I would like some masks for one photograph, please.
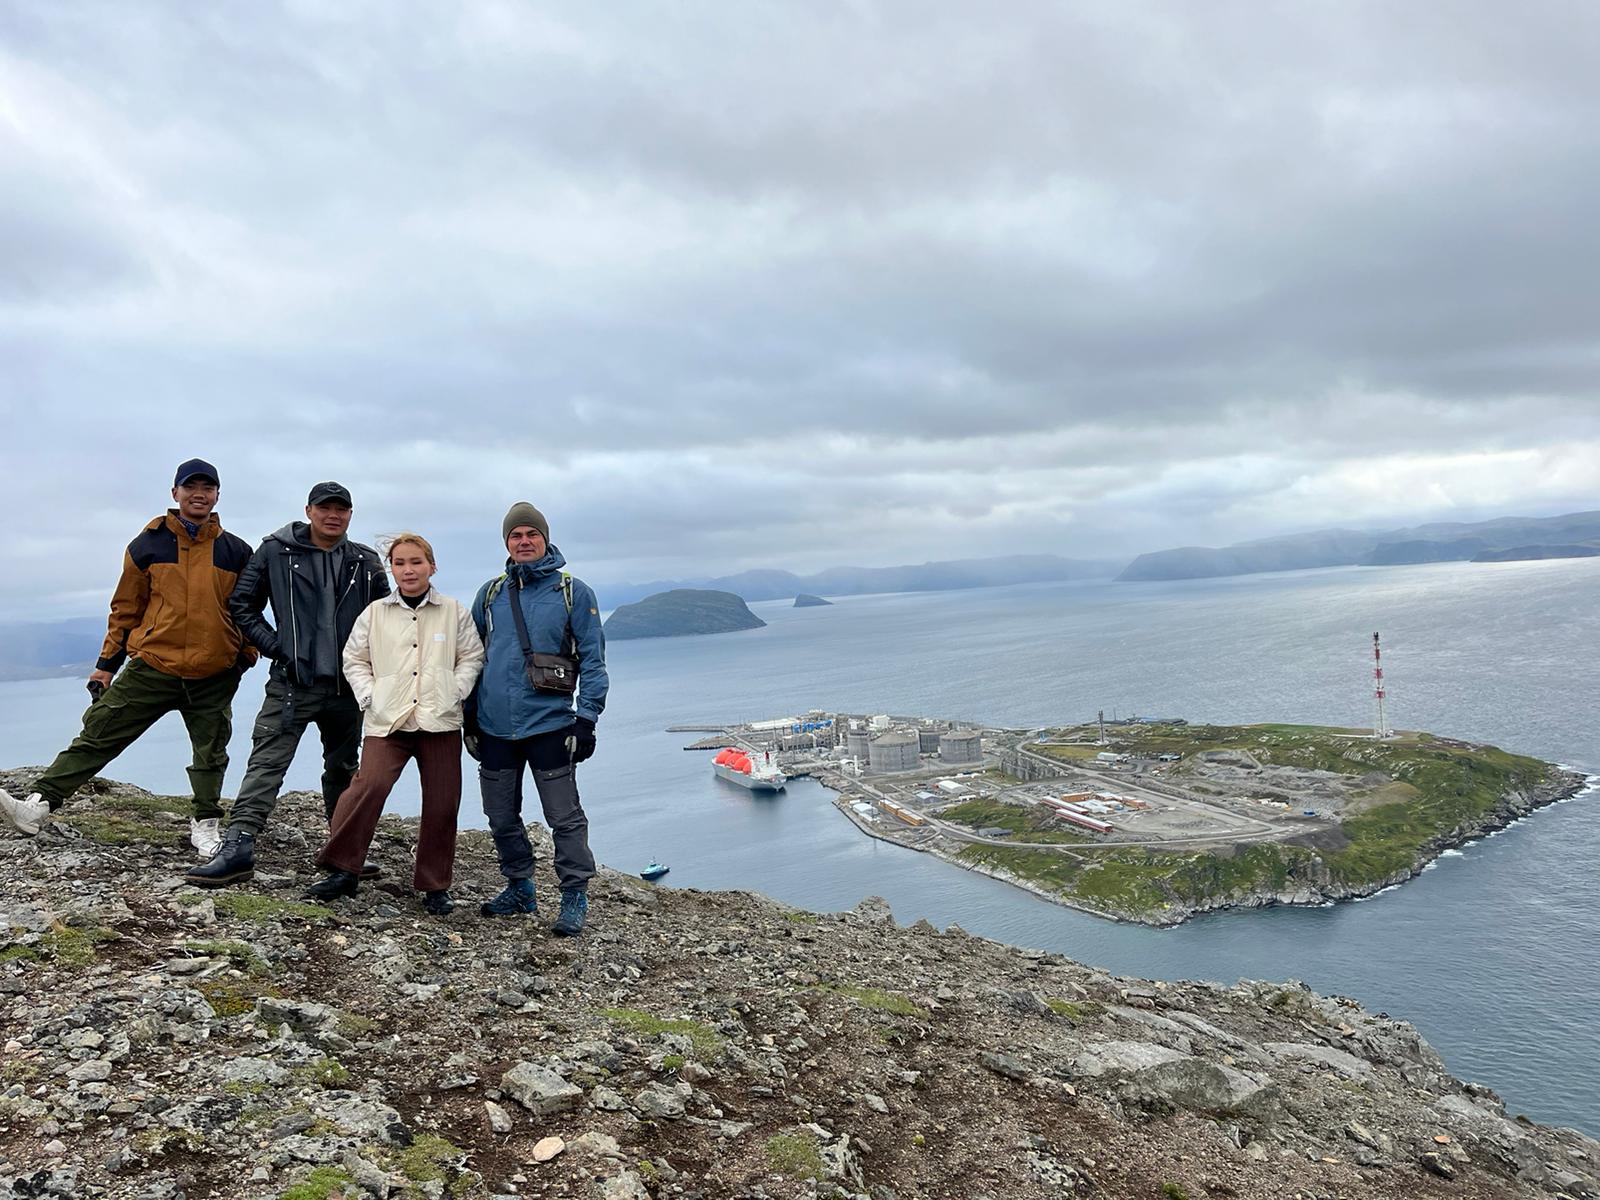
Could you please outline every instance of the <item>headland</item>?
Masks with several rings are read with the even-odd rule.
[[[1419,732],[1401,732],[1380,740],[1361,730],[1276,724],[1241,726],[1197,725],[1171,718],[1023,730],[986,727],[926,717],[811,713],[802,717],[729,727],[695,745],[775,749],[785,774],[812,776],[837,792],[836,807],[864,833],[993,876],[1052,900],[1111,918],[1166,927],[1218,908],[1315,905],[1365,897],[1414,877],[1446,850],[1491,833],[1543,806],[1573,797],[1586,787],[1586,776],[1490,746]]]

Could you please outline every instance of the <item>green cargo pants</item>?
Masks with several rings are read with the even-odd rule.
[[[33,785],[53,810],[60,808],[72,794],[147,731],[162,716],[175,711],[181,714],[192,744],[193,758],[188,773],[191,785],[193,814],[197,819],[221,817],[221,788],[228,761],[227,746],[232,733],[231,706],[242,672],[232,667],[210,677],[190,679],[167,675],[133,657],[103,694],[85,713],[81,732]]]

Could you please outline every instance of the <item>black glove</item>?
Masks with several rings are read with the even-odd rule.
[[[475,761],[481,762],[480,736],[481,732],[477,722],[474,709],[469,708],[464,711],[463,738],[463,745],[468,755]]]
[[[585,761],[594,754],[596,747],[595,725],[593,721],[579,715],[574,720],[567,733],[566,744],[571,760],[575,764]]]

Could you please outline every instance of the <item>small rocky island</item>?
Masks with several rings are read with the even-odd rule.
[[[831,606],[832,602],[814,594],[801,593],[795,597],[793,607],[798,608],[808,607]]]
[[[732,592],[698,589],[672,589],[617,608],[603,624],[606,637],[612,640],[683,636],[721,633],[765,627],[766,623],[752,613],[743,599]]]
[[[1513,1115],[1489,1087],[1458,1080],[1412,1025],[1293,982],[1149,982],[921,922],[901,928],[880,899],[841,913],[811,914],[753,894],[659,889],[603,866],[592,884],[589,926],[580,939],[553,938],[544,918],[492,923],[473,911],[502,886],[488,832],[463,831],[457,853],[455,914],[425,917],[407,884],[416,821],[383,817],[371,853],[385,876],[328,908],[301,899],[325,825],[319,796],[288,793],[259,844],[255,881],[213,893],[186,887],[188,801],[96,779],[35,839],[0,838],[0,1197],[34,1200],[417,1200],[725,1198],[888,1200],[892,1197],[1123,1200],[1165,1197],[1552,1200],[1600,1195],[1600,1142]],[[540,898],[554,895],[548,833],[533,824]],[[23,791],[37,770],[0,772],[0,785]]]

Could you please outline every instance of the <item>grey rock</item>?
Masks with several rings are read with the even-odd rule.
[[[311,1001],[298,1001],[262,996],[257,1001],[255,1010],[258,1019],[270,1026],[287,1025],[292,1029],[300,1032],[321,1031],[332,1031],[336,1026],[340,1016],[339,1010],[329,1005]]]
[[[279,1141],[303,1133],[315,1123],[315,1119],[308,1112],[294,1112],[287,1115],[270,1128],[268,1135],[270,1141]]]
[[[1262,1047],[1276,1058],[1313,1063],[1328,1067],[1346,1078],[1358,1081],[1364,1081],[1374,1078],[1374,1070],[1369,1062],[1332,1047],[1307,1043],[1267,1042]]]
[[[394,1189],[394,1184],[389,1175],[375,1164],[352,1150],[347,1152],[342,1159],[342,1164],[354,1182],[365,1192],[382,1200],[386,1200]],[[401,1180],[402,1185],[407,1181]]]
[[[364,1098],[352,1092],[325,1092],[309,1101],[313,1111],[339,1128],[341,1132],[365,1138],[375,1138],[387,1144],[408,1145],[412,1137],[397,1111],[385,1105]]]
[[[634,1107],[645,1117],[654,1119],[675,1120],[681,1119],[686,1113],[685,1097],[676,1089],[669,1088],[656,1084],[643,1089],[635,1096]]]
[[[556,1072],[525,1060],[516,1064],[501,1077],[501,1089],[512,1099],[537,1115],[546,1115],[574,1108],[583,1094],[582,1089],[569,1082]]]
[[[290,1073],[269,1059],[247,1057],[228,1060],[221,1066],[221,1074],[224,1081],[230,1083],[277,1085],[288,1079]]]
[[[862,899],[847,915],[849,919],[869,924],[893,924],[894,919],[891,907],[884,898],[877,896],[869,896]]]
[[[1093,1078],[1109,1075],[1126,1079],[1138,1094],[1159,1097],[1181,1108],[1205,1113],[1242,1114],[1265,1117],[1275,1112],[1280,1104],[1277,1089],[1235,1069],[1150,1043],[1104,1042],[1087,1047],[1072,1063],[1077,1075]]]
[[[110,1078],[114,1067],[110,1062],[99,1059],[93,1059],[84,1062],[68,1071],[67,1079],[78,1082],[102,1082]]]
[[[628,1107],[627,1102],[622,1095],[609,1087],[596,1086],[590,1094],[590,1104],[595,1108],[602,1111],[623,1111]]]
[[[590,1131],[578,1137],[571,1145],[574,1150],[608,1158],[622,1158],[622,1152],[619,1144],[615,1138],[607,1134],[596,1131]]]
[[[484,1106],[492,1132],[503,1134],[511,1132],[514,1123],[510,1113],[501,1105],[492,1100],[486,1100]]]
[[[1025,1081],[1034,1073],[1019,1060],[1009,1056],[989,1051],[981,1051],[977,1057],[980,1064],[987,1069],[1006,1078],[1018,1081]]]
[[[650,1200],[650,1196],[639,1175],[632,1171],[626,1170],[602,1183],[600,1190],[601,1200]]]

